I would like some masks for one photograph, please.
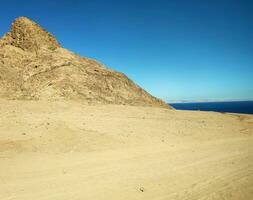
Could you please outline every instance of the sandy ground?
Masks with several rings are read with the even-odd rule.
[[[123,106],[89,106],[78,103],[68,102],[56,102],[8,101],[0,100],[0,200],[115,200],[135,200],[139,199],[148,200],[168,200],[172,199],[181,200],[209,199],[248,200],[253,199],[253,116],[223,113],[191,111],[179,111],[156,108]]]

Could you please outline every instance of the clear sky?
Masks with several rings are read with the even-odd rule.
[[[204,99],[215,100],[238,100],[253,99],[253,0],[151,0],[131,0],[127,1],[97,0],[84,1],[79,0],[59,1],[49,0],[37,1],[19,0],[1,1],[0,16],[0,36],[7,32],[13,19],[19,16],[27,16],[55,35],[63,47],[71,50],[83,56],[94,58],[108,67],[124,73],[142,87],[152,94],[167,101],[176,100],[200,100]]]

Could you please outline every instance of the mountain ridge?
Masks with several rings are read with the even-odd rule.
[[[0,97],[10,99],[35,100],[57,100],[61,99],[68,100],[80,100],[89,104],[124,104],[129,105],[152,106],[170,108],[166,103],[148,93],[132,81],[122,73],[109,69],[93,59],[82,57],[66,49],[62,48],[56,38],[33,21],[25,17],[18,17],[12,24],[10,31],[0,39]]]

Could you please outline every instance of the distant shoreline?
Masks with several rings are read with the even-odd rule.
[[[183,101],[169,101],[166,103],[171,104],[179,104],[184,103],[182,104],[189,103],[220,103],[225,102],[223,103],[230,102],[253,102],[253,98],[252,100],[198,100],[194,101],[194,100],[192,101],[188,100],[190,101],[185,100],[187,101],[181,100]]]
[[[178,110],[190,110],[209,111],[219,112],[234,113],[249,114],[253,114],[253,101],[219,101],[217,102],[188,102],[182,103],[184,102],[178,103],[170,103],[171,106]]]

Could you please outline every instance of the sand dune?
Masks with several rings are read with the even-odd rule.
[[[105,106],[88,106],[75,102],[11,101],[0,100],[0,200],[73,200],[90,199],[94,200],[149,199],[155,200],[180,199],[192,200],[199,199],[210,199],[249,200],[253,198],[253,115],[224,114],[212,112],[180,111],[159,108],[124,106],[109,105]]]

